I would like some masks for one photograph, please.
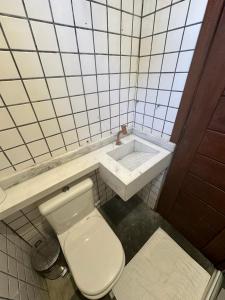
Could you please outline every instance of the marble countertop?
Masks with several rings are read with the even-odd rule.
[[[0,189],[0,219],[3,219],[16,211],[33,203],[58,190],[68,184],[73,182],[95,170],[102,166],[108,168],[114,172],[119,179],[127,184],[131,183],[139,173],[133,171],[132,174],[122,166],[117,166],[115,170],[115,163],[111,157],[107,153],[120,146],[115,146],[115,141],[108,139],[108,144],[100,143],[99,147],[90,148],[90,152],[76,157],[76,155],[70,157],[75,157],[65,163],[62,158],[62,164],[35,176],[34,175],[35,171],[34,167],[28,179],[25,171],[22,175],[25,180],[14,185],[8,183],[8,187]],[[138,137],[135,135],[131,134],[123,138],[123,143],[127,143],[133,139]],[[171,151],[163,149],[163,153],[171,154],[172,148]],[[3,182],[6,187],[6,179]],[[155,144],[154,147],[158,147]],[[84,152],[86,152],[87,148]],[[64,161],[66,161],[65,157]]]

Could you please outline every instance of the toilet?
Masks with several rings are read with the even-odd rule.
[[[92,188],[94,183],[89,178],[69,188],[68,190],[57,195],[39,206],[39,209],[42,215],[45,216],[55,231],[59,240],[63,252],[76,284],[82,294],[89,299],[97,299],[101,298],[111,291],[112,287],[116,284],[124,268],[125,262],[125,256],[123,248],[120,241],[106,222],[94,205]]]
[[[125,257],[122,245],[119,240],[99,212],[94,206],[92,190],[93,184],[92,179],[87,179],[71,187],[66,191],[58,194],[39,206],[40,213],[45,216],[55,231],[59,240],[61,247],[77,286],[82,294],[89,299],[98,299],[103,297],[109,292],[119,300],[155,299],[210,300],[216,299],[223,280],[223,276],[221,272],[215,269],[213,274],[211,275],[205,270],[191,257],[165,232],[159,227],[155,232],[132,259],[125,268]]]

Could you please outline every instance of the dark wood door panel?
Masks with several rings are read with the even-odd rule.
[[[224,132],[225,134],[225,98],[223,95],[220,100],[218,104],[215,112],[213,116],[209,125],[209,129],[215,130],[217,131]]]
[[[225,253],[225,229],[219,233],[203,250],[203,253],[208,257],[214,262],[218,264],[223,262],[224,261]]]
[[[215,265],[216,268],[220,270],[225,270],[225,260]]]
[[[188,173],[185,178],[184,182],[183,183],[182,189],[186,194],[191,195],[198,198],[224,215],[225,215],[225,192],[218,188],[204,181],[190,173]]]
[[[219,161],[223,163],[225,163],[225,134],[219,132],[208,130],[207,130],[203,139],[199,147],[198,152],[209,157]]]
[[[201,71],[194,87],[190,85],[191,79],[197,77],[193,73],[193,68],[190,69],[184,96],[181,102],[181,109],[176,122],[172,140],[177,142],[177,146],[162,190],[158,204],[158,211],[164,217],[173,225],[197,247],[205,253],[214,263],[218,264],[221,268],[225,268],[225,156],[225,97],[224,93],[225,81],[225,9],[223,0],[220,7],[220,13],[217,17],[217,24],[211,44],[206,55],[204,65],[201,64]],[[220,1],[208,0],[208,8],[210,7],[209,2],[213,6]],[[206,14],[203,25],[210,21]],[[184,112],[187,102],[192,105]],[[213,14],[213,10],[210,10],[209,15]],[[181,120],[183,120],[183,124],[180,128]],[[220,235],[224,229],[224,235]]]
[[[225,165],[221,163],[207,157],[203,156],[199,154],[196,154],[194,158],[190,167],[190,171],[194,174],[201,178],[205,181],[225,191]]]
[[[202,248],[220,232],[225,226],[225,217],[203,202],[197,198],[186,194],[181,192],[169,217],[169,221],[199,248]]]

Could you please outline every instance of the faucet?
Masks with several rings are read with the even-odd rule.
[[[121,125],[121,129],[117,134],[116,145],[121,145],[120,136],[121,133],[125,134],[123,135],[127,134],[127,130],[126,125]]]

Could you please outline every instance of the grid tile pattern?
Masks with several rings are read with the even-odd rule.
[[[25,241],[32,246],[35,246],[49,237],[55,235],[51,227],[48,223],[45,217],[40,214],[38,207],[42,202],[46,201],[46,199],[42,199],[42,200],[26,207],[11,215],[4,220],[5,223],[21,237]],[[96,207],[98,207],[114,197],[115,195],[114,191],[105,184],[101,178],[99,171],[96,171],[80,179],[79,181],[87,178],[91,178],[94,184],[93,187],[93,191],[94,203]]]
[[[207,0],[178,0],[174,1],[168,0],[164,1],[158,0],[144,0],[140,44],[140,54],[135,112],[135,128],[140,130],[166,139],[170,138],[182,95],[197,40],[207,3]]]
[[[26,0],[18,0],[11,4],[6,0],[2,0],[0,6],[0,62],[1,66],[0,83],[0,174],[5,175],[18,171],[88,143],[96,141],[118,131],[119,126],[124,123],[131,127],[133,123],[134,102],[137,73],[142,4],[142,0],[104,1],[74,0],[44,0],[40,1]]]
[[[141,190],[138,193],[138,195],[147,205],[149,207],[153,210],[155,209],[157,205],[157,201],[159,197],[160,193],[166,174],[166,170],[165,170],[162,172],[155,178],[149,183]]]
[[[47,300],[49,299],[46,282],[43,278],[39,276],[36,272],[32,270],[30,260],[30,253],[31,247],[25,242],[8,227],[4,222],[0,221],[0,299],[33,300]]]

